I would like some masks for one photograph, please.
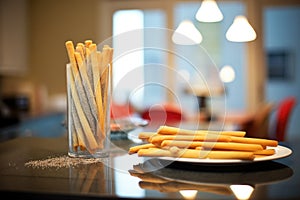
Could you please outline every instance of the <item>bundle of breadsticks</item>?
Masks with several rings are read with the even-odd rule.
[[[104,140],[106,139],[108,114],[109,106],[109,93],[111,89],[110,86],[112,65],[113,49],[107,45],[103,46],[102,51],[99,51],[96,44],[91,40],[87,40],[82,43],[77,43],[75,47],[72,41],[66,41],[65,44],[70,62],[66,69],[67,79],[68,107],[68,128],[72,133],[68,135],[73,138],[71,139],[74,152],[87,150],[92,153],[99,149],[103,149]]]
[[[242,131],[222,131],[200,130],[190,130],[167,126],[160,126],[156,132],[141,132],[138,137],[143,140],[148,141],[144,144],[134,146],[129,149],[128,153],[132,154],[136,153],[140,156],[151,157],[169,157],[211,159],[229,159],[252,160],[259,157],[268,156],[275,154],[275,147],[278,146],[278,141],[269,139],[255,138],[246,137],[246,132]]]

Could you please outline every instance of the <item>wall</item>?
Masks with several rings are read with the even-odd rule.
[[[300,49],[300,42],[299,38],[300,32],[300,6],[293,7],[270,7],[265,9],[265,14],[264,18],[265,22],[265,46],[266,50],[281,50],[281,49],[290,51],[292,58],[291,63],[289,63],[292,70],[292,75],[290,79],[284,80],[270,80],[267,82],[266,91],[267,100],[271,101],[276,103],[280,101],[284,98],[291,95],[296,96],[298,100],[298,104],[293,112],[291,117],[290,124],[287,134],[289,139],[300,138],[299,129],[300,131],[300,125],[298,121],[300,117]]]
[[[65,84],[65,66],[68,61],[68,57],[65,47],[65,41],[69,40],[73,40],[75,44],[78,42],[82,42],[87,39],[92,39],[97,43],[101,42],[99,32],[99,17],[100,1],[94,0],[53,0],[49,1],[33,0],[23,0],[27,2],[28,40],[28,66],[25,74],[21,77],[4,77],[2,81],[4,88],[17,88],[25,84],[30,86],[34,93],[42,93],[49,97],[50,101],[52,96],[58,100],[57,95],[61,95],[60,100],[63,100],[66,89]],[[19,12],[12,12],[15,17]],[[46,101],[49,98],[43,98]],[[0,0],[3,1],[11,1],[9,0]],[[38,100],[32,100],[36,102]]]

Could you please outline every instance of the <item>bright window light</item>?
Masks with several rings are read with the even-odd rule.
[[[144,16],[143,11],[139,10],[122,10],[115,12],[113,18],[113,46],[115,51],[114,54],[118,56],[114,59],[113,76],[113,87],[117,89],[117,92],[113,93],[121,96],[118,98],[127,98],[137,85],[143,84],[144,80],[143,72],[142,68],[144,64],[144,52],[143,48],[144,44],[144,35],[143,31],[144,25]],[[137,71],[143,73],[138,75],[133,75],[133,73],[137,73],[136,68],[141,68]],[[134,76],[136,77],[133,79],[128,78]],[[132,38],[129,40],[125,38]],[[126,83],[123,81],[126,80]]]

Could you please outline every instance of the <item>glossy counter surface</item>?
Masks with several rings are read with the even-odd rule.
[[[135,155],[128,155],[127,151],[129,147],[136,144],[126,138],[112,139],[112,151],[109,158],[103,159],[98,163],[66,167],[51,167],[37,168],[24,165],[30,161],[38,161],[53,158],[67,156],[67,137],[48,138],[30,137],[20,137],[0,143],[0,193],[13,197],[18,197],[24,199],[79,199],[83,198],[88,199],[112,199],[116,198],[127,199],[189,199],[186,195],[197,195],[193,199],[239,199],[236,192],[231,186],[238,185],[238,190],[247,189],[246,185],[253,189],[253,192],[242,192],[251,194],[250,199],[300,199],[300,153],[299,145],[285,143],[280,144],[289,147],[294,151],[291,156],[273,161],[269,161],[238,165],[222,165],[212,166],[179,162],[167,163],[161,160],[140,158]]]

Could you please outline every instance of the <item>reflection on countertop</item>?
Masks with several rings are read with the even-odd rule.
[[[165,163],[167,160],[152,159],[134,166],[129,172],[133,176],[140,178],[139,186],[144,189],[156,190],[162,192],[178,192],[182,193],[182,191],[191,190],[199,192],[212,193],[223,195],[230,195],[234,194],[239,200],[238,192],[232,188],[237,187],[241,190],[248,187],[253,189],[256,193],[260,190],[260,186],[282,181],[289,178],[293,175],[293,170],[289,167],[283,164],[271,161],[258,163],[235,165],[211,165],[185,164],[187,163],[175,162]],[[168,167],[161,168],[161,166],[166,166]],[[249,196],[251,196],[252,190]]]

